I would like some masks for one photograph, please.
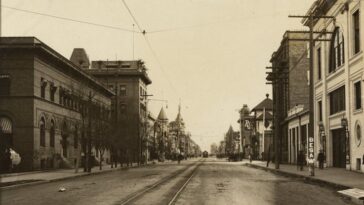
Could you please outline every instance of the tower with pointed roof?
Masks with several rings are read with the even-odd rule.
[[[155,123],[155,128],[156,138],[155,147],[157,151],[156,152],[158,156],[158,160],[160,161],[164,161],[165,159],[166,152],[168,145],[169,131],[168,122],[168,118],[166,113],[163,107],[162,107]]]

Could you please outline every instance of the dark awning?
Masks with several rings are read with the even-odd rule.
[[[8,134],[12,134],[12,121],[8,118],[4,117],[0,117],[0,129],[2,133]]]

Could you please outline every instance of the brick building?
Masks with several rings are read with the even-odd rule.
[[[111,90],[115,92],[116,96],[112,101],[112,111],[115,122],[115,126],[119,127],[120,139],[118,142],[121,149],[121,155],[127,157],[129,161],[140,162],[145,160],[145,152],[147,148],[143,142],[147,139],[147,135],[146,124],[148,119],[147,114],[147,86],[152,83],[147,74],[147,70],[143,61],[139,60],[127,61],[103,61],[91,61],[91,69],[85,69],[85,71],[97,79]],[[74,53],[83,52],[83,51],[79,49],[74,51]],[[74,54],[77,56],[84,56],[84,54]],[[75,58],[77,64],[79,58]]]
[[[104,124],[108,121],[110,114],[111,97],[115,94],[95,80],[70,61],[36,38],[32,37],[1,37],[0,42],[0,112],[1,148],[10,147],[21,155],[21,160],[18,169],[22,171],[64,167],[73,167],[80,157],[85,145],[80,141],[90,137],[95,137],[95,130],[90,128],[91,123],[96,123],[93,119],[100,119],[97,123]],[[106,133],[102,133],[102,137],[106,137]]]
[[[289,131],[288,127],[289,121],[288,117],[289,110],[298,105],[302,106],[306,109],[308,108],[309,100],[308,72],[309,66],[309,60],[307,52],[307,42],[295,40],[298,39],[302,39],[307,38],[307,35],[292,31],[286,31],[281,42],[281,44],[277,51],[273,53],[270,61],[272,65],[272,72],[267,76],[267,80],[272,83],[273,95],[273,115],[274,139],[277,139],[278,146],[278,150],[274,150],[280,158],[281,162],[288,162],[289,150]]]

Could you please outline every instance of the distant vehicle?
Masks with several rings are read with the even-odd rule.
[[[205,151],[203,153],[203,158],[208,158],[208,153],[209,152]]]

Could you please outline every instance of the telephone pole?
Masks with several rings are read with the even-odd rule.
[[[314,41],[328,41],[325,39],[320,40],[319,37],[316,39],[314,39],[314,33],[325,34],[328,32],[317,32],[313,31],[314,21],[321,19],[332,19],[336,18],[332,16],[327,16],[315,15],[312,11],[310,15],[290,15],[289,18],[302,18],[307,20],[305,25],[309,27],[309,39],[295,39],[300,40],[309,41],[309,79],[309,113],[308,136],[308,156],[309,172],[310,176],[315,176],[314,155],[314,78],[314,68],[313,63],[314,63],[313,59]]]
[[[0,0],[0,38],[2,35],[2,19],[3,21],[2,16],[2,0]]]

